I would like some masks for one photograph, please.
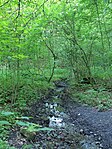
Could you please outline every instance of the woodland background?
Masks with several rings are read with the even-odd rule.
[[[108,0],[37,0],[1,0],[0,3],[0,73],[0,109],[5,111],[13,109],[13,113],[15,110],[16,112],[24,108],[28,103],[38,99],[48,90],[48,88],[53,86],[52,83],[53,81],[66,78],[70,81],[72,86],[75,86],[85,78],[91,78],[90,82],[95,88],[108,89],[112,89],[112,2]],[[107,107],[112,105],[111,101],[107,101],[107,96],[102,95],[104,100],[106,97]],[[6,119],[2,112],[1,121],[2,126],[0,130],[4,130],[3,125],[3,119]],[[97,103],[102,106],[101,102]],[[84,101],[88,99],[87,97]]]

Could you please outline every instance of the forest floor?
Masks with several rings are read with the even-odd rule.
[[[34,132],[28,134],[21,130],[21,127],[17,127],[12,129],[10,133],[10,136],[8,141],[11,146],[13,146],[18,149],[112,149],[112,111],[110,110],[103,112],[99,112],[98,109],[90,107],[86,105],[78,104],[79,103],[73,101],[70,96],[68,91],[68,87],[66,83],[61,81],[54,82],[56,87],[54,89],[50,89],[49,93],[43,97],[42,98],[41,100],[36,102],[29,107],[27,111],[25,111],[24,116],[29,116],[32,118],[31,119],[27,121],[39,124],[44,128],[48,127],[52,127],[53,129],[54,130]]]

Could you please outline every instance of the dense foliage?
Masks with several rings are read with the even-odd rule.
[[[35,99],[39,99],[39,98],[43,92],[45,93],[50,85],[51,80],[56,80],[60,78],[67,78],[73,82],[80,82],[84,78],[94,78],[95,82],[99,84],[107,85],[109,88],[112,87],[112,17],[112,3],[108,0],[91,0],[93,1],[85,0],[31,0],[1,0],[0,5],[0,36],[0,104],[0,109],[2,109],[4,105],[8,108],[10,106],[15,108],[21,109],[26,106],[27,102],[30,102]]]

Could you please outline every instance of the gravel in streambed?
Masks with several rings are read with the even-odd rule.
[[[55,130],[49,131],[44,131],[34,132],[30,134],[26,134],[26,135],[21,131],[21,127],[15,128],[14,127],[11,131],[10,136],[8,141],[11,146],[13,146],[18,149],[102,149],[102,147],[100,143],[100,141],[94,140],[94,137],[90,137],[94,134],[89,135],[85,134],[84,131],[83,127],[76,127],[78,126],[74,123],[75,119],[75,116],[72,120],[70,114],[67,113],[65,107],[63,107],[63,103],[62,102],[63,98],[66,98],[67,101],[69,96],[67,95],[66,88],[67,87],[65,83],[61,82],[62,83],[55,86],[57,87],[53,90],[50,90],[50,91],[46,97],[40,101],[36,102],[30,106],[28,110],[23,115],[28,116],[33,117],[28,121],[38,124],[42,125],[42,127],[51,127]],[[75,113],[72,113],[72,117],[73,115]]]

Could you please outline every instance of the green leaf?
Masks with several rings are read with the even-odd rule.
[[[112,9],[112,4],[109,4],[109,8]]]
[[[27,122],[18,121],[15,123],[21,126],[27,126],[27,128],[30,124],[31,123]]]
[[[21,126],[26,126],[30,128],[30,127],[34,127],[32,128],[37,127],[42,127],[38,124],[28,122],[18,121],[16,121],[16,125],[17,124]]]
[[[5,116],[9,116],[14,114],[15,113],[11,112],[6,111],[8,112],[6,112],[4,111],[0,113]]]
[[[7,121],[0,121],[0,125],[12,125]]]
[[[30,118],[26,116],[23,116],[19,118],[29,120]]]

